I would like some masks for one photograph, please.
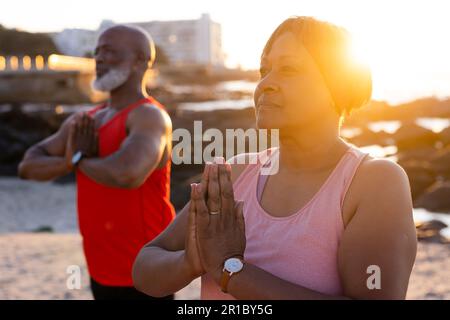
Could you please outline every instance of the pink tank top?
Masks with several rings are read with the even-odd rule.
[[[260,175],[261,166],[272,160],[278,149],[270,149],[270,157],[256,164],[249,164],[233,184],[235,199],[244,201],[244,212],[246,236],[246,249],[244,253],[245,261],[289,282],[299,285],[324,294],[340,296],[343,292],[338,271],[337,255],[340,239],[344,229],[344,224],[342,218],[342,208],[345,195],[359,165],[367,154],[350,145],[349,149],[345,153],[319,190],[305,206],[295,213],[287,217],[274,217],[270,215],[260,206],[259,199],[267,176]],[[231,295],[223,293],[211,277],[207,274],[201,278],[201,299],[209,300],[220,299],[234,299]],[[263,158],[264,151],[258,155]]]

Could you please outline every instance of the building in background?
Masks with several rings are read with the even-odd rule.
[[[162,49],[172,65],[196,65],[218,67],[224,67],[225,63],[225,56],[222,49],[222,44],[221,25],[211,20],[209,14],[203,14],[198,20],[156,21],[132,23],[126,23],[140,27],[149,33],[158,47]],[[52,37],[56,45],[61,52],[66,55],[81,56],[92,56],[96,41],[101,32],[117,23],[109,20],[104,20],[96,31],[79,29],[66,29],[59,33],[52,34]]]
[[[58,33],[52,33],[51,35],[54,42],[60,52],[66,55],[81,57],[92,57],[95,47],[98,36],[98,32],[93,30],[77,29],[65,29]]]

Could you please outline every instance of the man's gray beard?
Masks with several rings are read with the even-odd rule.
[[[130,68],[114,68],[116,69],[111,69],[105,74],[99,78],[95,79],[92,84],[93,88],[100,91],[109,92],[117,88],[126,82],[130,75]]]

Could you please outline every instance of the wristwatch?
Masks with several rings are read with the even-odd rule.
[[[224,263],[224,266],[220,283],[221,288],[222,292],[227,293],[227,289],[229,280],[230,280],[231,276],[242,271],[242,270],[244,266],[244,262],[242,259],[235,257],[227,259]]]
[[[78,151],[72,156],[72,160],[71,161],[73,166],[76,167],[82,159],[84,156],[83,152],[82,151]]]

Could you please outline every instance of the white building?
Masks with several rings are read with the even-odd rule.
[[[157,46],[161,48],[169,60],[171,64],[186,65],[204,65],[218,67],[223,67],[225,63],[225,56],[222,49],[221,25],[211,20],[209,14],[203,14],[200,19],[194,20],[162,21],[156,21],[133,23],[127,24],[138,26],[145,30],[151,35]],[[73,29],[67,29],[58,34],[54,35],[55,44],[62,53],[68,55],[84,56],[87,54],[92,53],[98,36],[101,32],[115,24],[113,21],[105,20],[96,31]]]
[[[55,44],[60,52],[65,55],[84,57],[88,56],[92,56],[94,51],[96,42],[98,37],[97,31],[81,29],[65,29],[61,32],[52,34],[52,38]]]

